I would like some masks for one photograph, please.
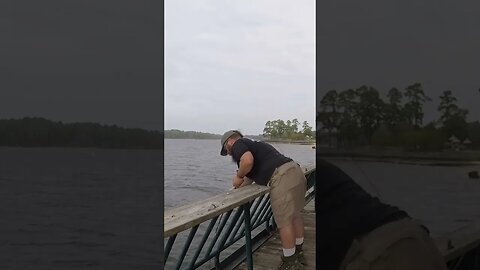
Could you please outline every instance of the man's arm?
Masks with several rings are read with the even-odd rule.
[[[239,178],[243,178],[244,177],[250,172],[253,167],[254,162],[254,158],[251,152],[249,151],[247,151],[241,156],[239,164],[239,168],[237,171],[237,175]]]
[[[238,169],[236,174],[233,178],[232,185],[236,188],[241,187],[244,182],[245,177],[251,170],[253,168],[254,160],[252,153],[250,151],[246,151],[241,157],[239,163],[239,169]]]

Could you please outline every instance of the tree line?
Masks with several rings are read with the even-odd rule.
[[[471,123],[467,122],[468,110],[458,106],[457,99],[454,95],[453,90],[446,90],[439,96],[440,102],[437,108],[440,114],[440,119],[424,124],[423,120],[424,116],[423,105],[433,100],[425,94],[421,83],[415,83],[406,87],[403,91],[396,88],[391,88],[386,95],[386,100],[382,99],[377,89],[373,87],[364,85],[358,88],[340,91],[330,90],[322,97],[316,119],[322,133],[335,138],[339,147],[350,147],[362,145],[401,146],[409,149],[424,150],[442,150],[450,137],[454,136],[462,141],[469,139],[474,147],[480,145],[480,123],[476,121]]]
[[[272,139],[280,139],[297,140],[301,140],[310,139],[314,137],[314,132],[306,120],[301,125],[297,118],[294,119],[285,121],[280,119],[268,121],[266,123],[263,132],[263,136]]]
[[[0,146],[45,147],[83,147],[112,148],[163,149],[163,134],[158,131],[151,131],[135,128],[125,128],[114,125],[111,126],[94,123],[64,123],[51,121],[43,118],[29,117],[21,119],[0,119]]]
[[[165,138],[170,139],[220,139],[221,135],[216,134],[208,133],[193,131],[184,131],[176,129],[171,129],[173,130],[165,130]]]

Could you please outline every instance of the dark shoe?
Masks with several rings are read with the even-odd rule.
[[[302,270],[304,269],[303,265],[299,262],[296,254],[293,255],[288,257],[281,256],[282,261],[280,265],[279,265],[277,269],[280,270]]]
[[[296,250],[295,250],[297,257],[298,261],[303,265],[306,265],[306,260],[304,256],[303,249],[303,244],[301,245],[296,245]]]

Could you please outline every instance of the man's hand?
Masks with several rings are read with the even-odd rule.
[[[249,179],[248,177],[244,177],[243,180],[243,182],[240,186],[240,188],[251,184],[253,183],[253,180]]]
[[[232,183],[233,187],[236,188],[240,187],[244,180],[244,179],[239,177],[235,174],[233,178]]]

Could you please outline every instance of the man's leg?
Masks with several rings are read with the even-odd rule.
[[[275,220],[278,226],[280,238],[283,250],[282,262],[278,269],[291,269],[298,270],[303,269],[303,265],[298,261],[296,251],[295,253],[296,237],[297,233],[294,221],[295,217],[300,212],[303,207],[303,203],[299,200],[302,190],[298,187],[303,187],[298,176],[299,172],[303,174],[301,170],[292,168],[292,164],[286,164],[284,168],[280,167],[278,174],[272,177],[270,195],[271,201],[271,205]],[[304,203],[304,193],[301,197]]]
[[[296,233],[295,229],[294,224],[292,224],[283,227],[279,229],[280,239],[282,244],[282,248],[285,249],[294,249],[295,247]]]
[[[296,252],[298,256],[298,260],[303,264],[305,265],[306,263],[303,252],[304,232],[304,226],[303,219],[300,213],[293,219],[293,223],[295,234],[295,242]]]
[[[293,224],[295,232],[295,237],[298,238],[304,238],[304,226],[303,219],[300,214],[293,219]]]
[[[300,183],[296,188],[297,190],[295,193],[295,199],[294,199],[296,207],[296,214],[293,219],[293,223],[295,232],[296,240],[296,248],[301,251],[302,249],[304,238],[304,224],[301,212],[305,205],[305,196],[307,189],[307,181],[305,177],[304,172],[299,168],[297,168],[296,171],[298,179]],[[305,263],[303,257],[303,251],[302,254],[302,263]]]
[[[282,261],[278,269],[284,270],[299,270],[304,269],[302,264],[298,259],[298,254],[296,254],[296,244],[295,246],[296,236],[295,227],[292,221],[289,225],[284,225],[279,228],[279,233],[283,252]]]
[[[299,259],[299,255],[296,250],[297,233],[295,224],[300,223],[294,220],[297,218],[289,218],[283,215],[282,218],[278,217],[275,217],[279,228],[279,234],[282,247],[282,262],[278,269],[291,269],[298,270],[303,269],[302,263]],[[284,208],[282,209],[288,209],[291,205]],[[299,220],[302,224],[303,226],[303,221]],[[288,195],[284,197],[289,197]],[[303,234],[303,230],[301,233]]]

